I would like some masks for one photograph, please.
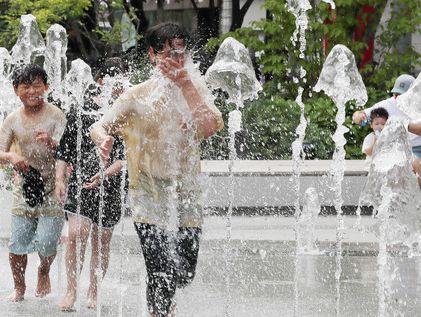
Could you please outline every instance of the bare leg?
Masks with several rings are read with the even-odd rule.
[[[87,307],[95,310],[97,303],[97,270],[99,265],[98,256],[101,256],[101,262],[102,278],[104,277],[108,268],[109,261],[110,247],[110,243],[112,236],[112,229],[102,229],[101,238],[101,249],[99,253],[98,248],[98,226],[94,225],[92,229],[91,241],[92,249],[92,253],[90,267],[90,283],[87,295]]]
[[[51,285],[49,275],[51,265],[56,255],[51,256],[47,257],[43,257],[40,255],[40,264],[38,268],[38,276],[37,287],[35,292],[35,296],[38,297],[44,297],[51,292]]]
[[[415,174],[416,174],[418,179],[418,183],[421,189],[421,159],[417,157],[416,156],[412,163],[413,170]]]
[[[9,253],[9,261],[14,281],[14,289],[13,293],[8,296],[7,300],[14,302],[16,302],[24,300],[24,296],[26,289],[25,279],[25,275],[27,263],[27,255],[20,255]]]
[[[77,217],[73,215],[69,215],[68,220],[69,221],[68,228],[68,239],[66,249],[66,262],[67,284],[67,290],[65,295],[59,303],[60,309],[64,311],[72,310],[76,299],[77,282],[76,277],[77,262],[76,257],[76,247],[78,231],[77,224]],[[86,245],[90,230],[91,224],[90,220],[84,218],[80,218],[80,239],[81,243],[80,250],[80,270],[82,270]]]

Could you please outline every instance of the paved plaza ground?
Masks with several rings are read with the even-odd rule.
[[[295,256],[294,230],[294,219],[286,217],[234,217],[232,223],[232,242],[227,247],[225,221],[224,217],[206,217],[196,278],[191,286],[177,293],[178,317],[191,316],[205,317],[224,316],[246,317],[263,316],[294,316],[294,304],[297,303],[297,316],[336,316],[335,264],[334,249],[336,219],[332,216],[318,218],[316,229],[316,235],[319,241],[320,254]],[[125,218],[114,231],[110,269],[102,285],[101,316],[146,316],[144,282],[145,270],[136,235],[129,217]],[[342,262],[340,316],[377,316],[379,304],[377,292],[377,240],[373,234],[360,232],[352,227],[356,217],[345,217],[344,256]],[[0,302],[0,316],[100,316],[97,312],[84,308],[84,301],[88,282],[86,266],[81,276],[81,297],[80,308],[77,312],[63,313],[58,310],[57,303],[65,289],[64,278],[64,253],[60,252],[52,270],[53,293],[41,300],[34,297],[35,278],[37,255],[31,255],[29,259],[27,278],[28,291],[24,302],[18,303]],[[386,300],[392,316],[421,316],[420,289],[421,257],[409,257],[395,252],[389,257],[394,269],[391,293]],[[7,260],[7,217],[4,217],[0,229],[0,296],[8,295],[12,287],[12,279]],[[370,217],[365,217],[362,224],[369,225],[375,221]],[[294,276],[299,277],[296,281],[298,292],[295,296]]]

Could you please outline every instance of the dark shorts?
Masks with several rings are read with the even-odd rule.
[[[94,223],[106,228],[112,228],[118,223],[121,217],[122,206],[121,202],[125,198],[121,199],[121,190],[118,183],[113,186],[104,183],[104,190],[103,205],[101,219],[99,219],[100,196],[100,189],[96,188],[90,190],[82,189],[80,203],[80,211],[79,215],[82,217],[88,218]],[[65,206],[66,213],[77,215],[77,193],[75,188],[69,188],[68,197]]]

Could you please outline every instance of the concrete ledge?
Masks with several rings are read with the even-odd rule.
[[[238,160],[233,162],[233,181],[229,175],[229,167],[230,161],[202,161],[202,170],[204,178],[204,186],[205,192],[204,205],[210,209],[221,210],[228,206],[229,196],[228,190],[233,182],[234,188],[233,207],[237,210],[257,209],[262,210],[287,210],[294,206],[298,195],[302,199],[307,188],[313,187],[317,190],[321,204],[326,211],[332,210],[334,203],[334,184],[330,176],[331,172],[332,160],[320,160],[304,161],[301,167],[300,186],[300,192],[297,196],[293,174],[293,161],[244,161]],[[360,194],[364,186],[366,177],[365,164],[364,160],[345,160],[344,179],[342,183],[342,192],[343,204],[346,208],[355,210],[359,200]],[[304,203],[300,200],[300,204]]]
[[[235,176],[248,176],[252,175],[261,176],[293,175],[293,160],[234,160],[232,169]],[[306,176],[320,176],[329,174],[332,166],[332,160],[305,160],[301,166],[301,175]],[[230,161],[224,160],[213,161],[207,160],[203,160],[201,165],[202,167],[202,172],[210,176],[222,176],[228,174]],[[363,176],[367,175],[367,171],[365,171],[365,160],[345,160],[345,176]]]

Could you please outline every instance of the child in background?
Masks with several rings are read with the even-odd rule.
[[[110,249],[110,244],[114,227],[121,218],[121,204],[124,203],[121,198],[122,161],[124,160],[124,148],[123,141],[117,137],[111,152],[111,156],[105,171],[103,206],[101,217],[99,212],[101,195],[100,188],[100,165],[96,153],[95,145],[88,136],[91,125],[100,119],[100,89],[96,91],[91,91],[86,95],[85,103],[82,107],[81,122],[82,137],[80,150],[77,149],[77,140],[78,128],[76,108],[72,108],[68,116],[67,124],[57,149],[56,158],[56,183],[55,192],[59,201],[63,203],[68,219],[68,237],[66,251],[67,289],[66,294],[58,305],[62,311],[72,311],[76,299],[77,285],[76,273],[77,269],[76,246],[80,242],[80,266],[82,267],[88,239],[91,235],[91,250],[90,281],[86,306],[95,310],[97,303],[97,272],[99,265],[98,254],[101,254],[101,272],[104,277],[108,268]],[[120,58],[114,57],[106,59],[95,78],[99,86],[103,86],[105,78],[119,76],[124,73],[124,65]],[[123,92],[121,86],[117,83],[112,89],[110,103]],[[66,188],[65,175],[70,164],[73,171],[69,181],[66,196]],[[80,190],[80,203],[79,222],[77,213],[78,197],[78,190]],[[82,188],[78,189],[78,176],[81,177]],[[77,151],[80,151],[81,158],[78,164]],[[100,247],[98,241],[98,234],[101,240]],[[79,176],[77,172],[78,167],[80,172]]]
[[[371,123],[370,125],[373,130],[374,131],[366,136],[363,142],[362,151],[366,156],[366,164],[368,169],[372,159],[372,156],[376,141],[384,127],[385,124],[389,116],[388,111],[384,108],[380,107],[372,110],[371,113]]]

